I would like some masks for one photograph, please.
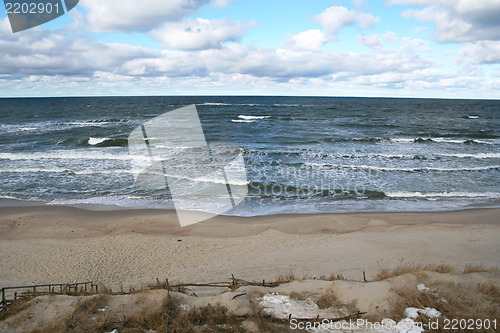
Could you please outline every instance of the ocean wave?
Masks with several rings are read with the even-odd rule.
[[[98,138],[90,137],[87,141],[88,144],[91,145],[96,145],[108,140],[111,140],[111,138]]]
[[[103,170],[93,169],[75,170],[67,168],[55,168],[0,168],[0,173],[52,173],[74,175],[84,175],[115,174],[133,174],[132,170],[128,169],[111,169]]]
[[[210,102],[204,102],[206,103],[199,104],[197,105],[201,105],[218,106],[229,106],[233,104],[226,103]]]
[[[392,138],[390,137],[367,137],[363,138],[326,138],[321,141],[335,143],[351,142],[372,143],[388,142],[389,143],[402,143],[406,144],[421,143],[434,143],[457,144],[480,144],[495,145],[500,144],[500,139],[486,138],[482,139],[472,138],[454,138],[434,137],[430,138],[426,137],[415,137],[411,138],[397,137]]]
[[[475,171],[496,170],[500,170],[500,165],[485,166],[477,167],[462,167],[454,168],[432,167],[416,167],[412,168],[394,167],[385,167],[369,165],[353,165],[326,163],[321,163],[305,162],[304,165],[324,167],[332,168],[355,169],[361,169],[379,171],[411,172],[434,171],[450,172],[463,171]]]
[[[238,119],[232,119],[231,122],[240,123],[251,123],[256,122],[256,120],[252,120]]]
[[[106,137],[102,138],[98,138],[90,137],[87,141],[88,145],[90,145],[100,147],[120,147],[125,146],[128,144],[128,140],[123,138],[108,138]]]
[[[386,197],[384,192],[371,190],[366,190],[360,191],[337,188],[318,188],[315,186],[303,186],[284,184],[273,182],[268,183],[255,181],[251,181],[248,185],[249,192],[248,193],[249,197],[274,198],[278,198],[282,200],[293,199],[304,197],[334,197],[338,199],[382,199]]]
[[[129,160],[131,157],[127,153],[119,154],[114,154],[102,151],[95,149],[90,148],[87,150],[55,150],[47,152],[42,152],[0,153],[0,159],[7,160],[32,160],[55,159],[60,159],[64,160],[71,159],[94,160]]]
[[[390,198],[452,198],[492,198],[490,199],[500,198],[500,193],[494,192],[438,192],[402,191],[396,191],[392,192],[386,192],[386,196]]]
[[[500,158],[500,153],[478,153],[474,154],[466,153],[458,153],[452,154],[438,153],[434,153],[431,155],[436,156],[448,157],[457,158],[468,158],[481,159]]]
[[[272,116],[267,115],[263,116],[257,116],[243,115],[239,115],[238,118],[246,120],[257,120],[270,118]]]

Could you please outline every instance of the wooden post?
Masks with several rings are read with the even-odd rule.
[[[367,282],[366,277],[365,271],[363,271],[363,278],[364,282]]]

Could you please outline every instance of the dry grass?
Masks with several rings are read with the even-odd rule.
[[[280,275],[277,277],[275,282],[282,283],[290,282],[296,280],[298,280],[295,276],[293,272],[294,271],[289,271],[291,272],[281,275]]]
[[[392,270],[386,269],[381,269],[374,279],[376,281],[381,281],[393,277],[398,276],[409,273],[412,273],[418,276],[422,276],[423,271],[429,271],[441,273],[451,273],[456,271],[450,266],[442,264],[438,265],[424,265],[426,266],[418,265],[406,265],[398,266]]]
[[[316,303],[320,309],[324,309],[339,305],[340,304],[337,298],[333,292],[333,291],[330,290],[328,291],[317,298]]]
[[[98,311],[107,306],[112,291],[102,286],[99,295],[82,297],[83,301],[66,317],[48,327],[36,329],[32,333],[65,332],[109,332],[116,328],[120,333],[152,331],[160,332],[201,332],[245,332],[244,325],[250,323],[261,332],[291,332],[289,325],[262,312],[256,300],[251,300],[252,312],[245,316],[232,316],[225,307],[218,305],[210,305],[198,308],[185,309],[177,297],[168,295],[160,306],[146,309],[126,318],[122,315]],[[413,288],[395,290],[398,296],[391,301],[391,309],[389,313],[384,313],[382,317],[390,317],[397,321],[404,317],[404,310],[408,307],[424,308],[429,307],[435,308],[448,318],[465,319],[496,319],[500,323],[500,289],[493,284],[464,285],[452,283],[434,283],[422,272],[429,271],[444,273],[454,272],[453,268],[445,265],[429,266],[408,265],[396,267],[392,270],[381,270],[374,280],[378,281],[404,274],[411,273],[415,275],[431,289],[437,289],[437,292],[423,292]],[[350,313],[356,312],[354,304],[343,304],[339,302],[334,293],[330,290],[316,298],[316,304],[322,309],[333,307],[345,309]],[[29,298],[11,304],[8,311],[2,314],[0,320],[26,309],[29,305]],[[480,266],[467,265],[463,273],[480,272],[495,272],[499,270]],[[141,290],[159,289],[174,290],[167,282],[159,281]],[[289,273],[278,277],[276,282],[283,283],[298,280],[291,270]],[[333,274],[328,277],[320,276],[320,280],[345,280],[343,276]],[[376,317],[378,313],[364,317],[374,322],[383,319]],[[416,319],[425,323],[428,317],[422,316]],[[443,327],[438,327],[438,332],[445,332]],[[291,297],[298,298],[299,295],[292,294]]]
[[[343,275],[339,274],[333,274],[333,273],[327,276],[328,275],[320,275],[318,278],[309,276],[308,274],[304,274],[301,278],[296,277],[293,271],[288,272],[288,273],[280,275],[277,277],[275,282],[280,283],[285,283],[298,280],[303,280],[316,279],[324,281],[326,281],[346,280],[346,279]]]
[[[398,299],[392,301],[392,308],[389,317],[398,320],[404,317],[404,310],[408,307],[424,308],[428,307],[437,309],[445,317],[449,319],[468,320],[487,319],[500,321],[500,301],[498,288],[491,284],[478,284],[476,288],[467,285],[452,283],[436,283],[428,286],[433,289],[438,289],[438,293],[423,292],[419,291],[415,288],[410,290],[406,289],[397,290]],[[443,320],[440,320],[438,329],[433,331],[440,332],[450,332],[443,327]],[[429,319],[422,315],[416,319],[423,323],[428,323]],[[473,332],[495,332],[492,330],[476,330]],[[453,332],[469,332],[466,330],[456,330]]]
[[[22,311],[30,306],[30,302],[35,296],[32,295],[30,296],[23,297],[18,299],[10,305],[5,309],[0,312],[0,321],[2,321]]]
[[[344,280],[348,280],[341,274],[330,274],[329,276],[323,275],[322,274],[319,278],[319,280],[329,281]]]
[[[491,272],[499,272],[499,269],[495,267],[487,267],[483,265],[466,265],[464,268],[463,274],[464,273],[472,273]]]
[[[99,313],[98,309],[105,307],[108,301],[109,296],[101,295],[96,295],[94,296],[86,297],[69,315],[55,323],[53,323],[49,326],[33,330],[32,333],[70,332],[100,332],[103,325],[108,318],[101,318],[101,320],[93,320],[91,319]]]

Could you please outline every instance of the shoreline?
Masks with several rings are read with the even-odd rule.
[[[369,279],[382,269],[390,269],[402,265],[433,265],[446,264],[460,269],[469,264],[500,268],[500,220],[500,208],[474,209],[448,212],[388,213],[293,214],[256,217],[218,216],[204,222],[180,228],[174,211],[139,210],[105,211],[88,211],[71,207],[46,206],[42,207],[0,207],[0,261],[5,269],[0,271],[0,286],[91,281],[115,288],[121,285],[128,287],[155,282],[156,278],[187,282],[226,281],[232,274],[244,279],[260,281],[264,279],[270,281],[281,275],[292,272],[298,277],[340,274],[349,279],[360,280],[364,270]]]
[[[244,237],[254,235],[271,229],[290,234],[339,234],[361,230],[368,227],[380,227],[384,226],[446,224],[463,225],[483,224],[500,226],[500,208],[474,208],[450,211],[410,212],[383,212],[279,214],[255,216],[236,216],[218,215],[200,223],[184,227],[179,226],[175,210],[157,209],[91,210],[68,206],[44,206],[0,207],[0,240],[25,239],[64,239],[85,238],[130,233],[139,234],[196,236],[203,237]],[[60,228],[59,232],[52,231],[46,234],[47,228]],[[16,224],[16,219],[20,221]]]

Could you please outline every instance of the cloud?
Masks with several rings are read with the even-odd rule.
[[[43,76],[52,75],[83,76],[91,76],[96,71],[116,71],[124,62],[136,58],[145,58],[158,56],[158,52],[142,47],[124,44],[112,43],[101,43],[91,38],[81,38],[72,40],[66,31],[47,31],[40,28],[36,28],[25,31],[20,35],[9,32],[0,34],[0,73],[7,75],[11,78],[16,78],[34,75]]]
[[[216,7],[223,7],[227,6],[228,3],[232,1],[233,0],[212,0],[213,5]]]
[[[496,64],[500,63],[500,41],[478,41],[480,42],[468,43],[464,44],[461,49],[459,53],[459,60],[467,63],[486,64]]]
[[[381,49],[382,47],[382,43],[379,36],[377,35],[362,35],[358,34],[357,37],[357,42],[361,44],[369,47],[375,49]]]
[[[292,49],[299,50],[303,50],[316,51],[320,49],[325,42],[329,41],[329,37],[321,31],[317,29],[311,29],[289,37],[288,47]]]
[[[154,38],[161,41],[165,48],[171,49],[190,50],[200,50],[214,48],[221,48],[224,42],[233,41],[238,41],[249,28],[256,26],[256,22],[234,22],[227,20],[209,20],[198,18],[179,22],[168,23],[161,27],[152,31],[150,35]]]
[[[391,31],[387,31],[384,35],[384,39],[389,43],[397,43],[401,40],[400,39],[397,34],[397,33]]]
[[[389,3],[396,4],[430,5],[421,10],[407,10],[402,13],[403,17],[409,18],[414,17],[425,23],[433,23],[435,27],[433,37],[440,42],[466,42],[482,40],[500,40],[500,0],[457,0],[453,1],[447,0],[393,0]]]
[[[146,1],[126,0],[81,0],[80,3],[87,11],[87,19],[93,31],[102,32],[115,32],[148,31],[157,27],[163,23],[169,21],[177,21],[191,14],[203,5],[208,4],[210,0],[150,0]],[[214,0],[215,5],[224,5],[230,1],[220,0]]]
[[[361,29],[366,29],[376,24],[379,19],[369,14],[359,12],[355,10],[350,10],[344,7],[338,6],[331,6],[321,13],[315,16],[314,21],[322,25],[323,29],[312,29],[298,33],[298,34],[289,36],[288,40],[287,47],[291,49],[297,50],[318,51],[326,42],[338,40],[337,34],[340,29],[347,26],[358,24]]]
[[[343,27],[351,25],[358,23],[361,28],[365,29],[374,25],[378,22],[379,19],[370,14],[365,13],[361,13],[354,10],[348,10],[347,8],[339,6],[333,6],[328,8],[323,12],[315,17],[315,21],[323,26],[324,30],[332,36],[335,36],[339,30]]]

